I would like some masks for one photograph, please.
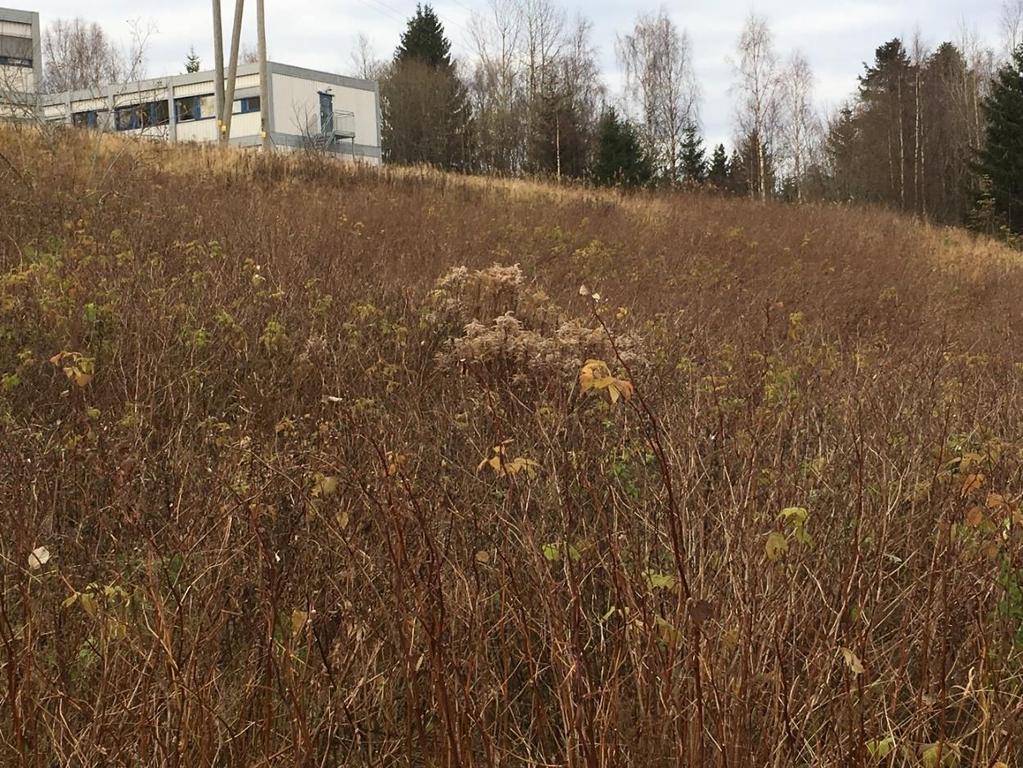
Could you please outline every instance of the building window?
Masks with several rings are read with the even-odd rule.
[[[215,95],[208,95],[192,96],[175,99],[175,110],[177,123],[216,117]]]
[[[169,124],[169,112],[168,101],[160,100],[115,109],[115,126],[118,131],[122,131],[142,129],[153,126],[160,126]]]
[[[198,119],[199,115],[199,110],[198,97],[184,97],[175,99],[175,117],[177,122],[183,122]]]
[[[254,96],[240,99],[235,101],[235,114],[244,114],[258,112],[260,111],[260,96]]]
[[[0,65],[23,67],[32,67],[33,43],[31,37],[24,37],[12,35],[0,34]]]
[[[77,112],[72,115],[72,124],[76,127],[83,128],[96,129],[100,124],[99,110],[89,110],[87,111]]]

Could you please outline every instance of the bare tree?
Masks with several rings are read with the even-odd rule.
[[[914,103],[913,111],[914,115],[914,155],[913,159],[914,185],[914,206],[921,217],[926,217],[927,209],[925,189],[926,185],[926,167],[927,157],[924,138],[925,116],[923,93],[923,83],[924,75],[931,53],[928,47],[923,40],[921,32],[918,28],[913,37],[911,57],[913,77]]]
[[[71,20],[58,19],[50,24],[43,35],[42,46],[44,73],[42,90],[49,93],[97,88],[110,83],[144,78],[145,56],[149,39],[155,30],[153,24],[135,20],[129,22],[131,42],[127,49],[120,48],[99,25],[76,18]]]
[[[520,171],[525,163],[524,122],[527,99],[525,84],[520,69],[520,54],[524,33],[522,7],[514,0],[490,0],[485,13],[474,13],[470,20],[469,29],[476,59],[470,82],[470,91],[476,122],[476,138],[481,169],[487,171]]]
[[[376,80],[382,77],[386,68],[386,63],[376,57],[373,47],[367,35],[359,33],[357,37],[355,46],[351,54],[352,71],[356,77],[371,80]]]
[[[124,56],[98,24],[85,22],[81,17],[70,20],[58,18],[48,26],[43,36],[42,45],[44,64],[43,90],[47,92],[58,92],[94,88],[123,79],[127,66]]]
[[[796,197],[799,202],[803,200],[803,183],[809,157],[814,144],[818,141],[821,133],[821,122],[814,105],[814,76],[808,60],[802,52],[797,51],[792,54],[787,63],[781,81],[780,98],[782,114],[779,121],[783,149],[790,164],[791,176],[795,185]]]
[[[258,50],[251,43],[243,43],[240,55],[240,63],[247,64],[255,64],[259,62]]]
[[[680,147],[686,127],[697,122],[699,95],[692,64],[691,44],[688,35],[678,30],[663,8],[655,15],[640,15],[631,33],[618,37],[615,50],[625,71],[628,105],[633,112],[637,112],[649,148],[654,155],[663,175],[672,183],[678,182]]]
[[[1002,7],[1001,20],[1002,31],[1007,58],[1011,56],[1018,46],[1023,44],[1023,0],[1005,0]]]
[[[779,115],[780,87],[777,56],[774,50],[771,31],[765,18],[751,13],[737,43],[738,62],[735,66],[738,79],[736,87],[739,97],[737,108],[739,127],[751,155],[746,161],[756,173],[749,173],[749,190],[751,195],[766,201],[767,195],[767,166],[766,157],[767,147],[772,145]]]
[[[550,0],[521,0],[519,12],[522,20],[523,32],[522,40],[524,48],[522,53],[525,65],[527,94],[531,101],[544,90],[554,70],[554,64],[559,56],[564,44],[565,19],[563,12],[554,6]]]

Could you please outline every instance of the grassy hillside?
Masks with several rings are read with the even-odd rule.
[[[44,136],[3,130],[0,143],[0,764],[33,766],[812,766],[1019,765],[1023,755],[1023,269],[1015,254],[958,232],[932,229],[880,211],[768,205],[690,195],[629,196],[401,171],[346,170],[321,162],[125,143],[68,132]]]

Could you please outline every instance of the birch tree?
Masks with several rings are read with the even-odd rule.
[[[1006,0],[1002,5],[1001,22],[1006,57],[1010,59],[1019,45],[1023,44],[1023,0]]]
[[[782,114],[780,121],[783,148],[790,167],[790,174],[795,186],[796,200],[803,201],[803,181],[812,144],[819,139],[820,121],[814,106],[814,76],[808,60],[801,52],[795,51],[787,62],[781,82],[780,99]]]
[[[526,92],[519,65],[519,55],[524,35],[521,8],[516,0],[490,0],[485,12],[474,12],[469,23],[470,38],[475,54],[475,64],[472,70],[470,90],[476,129],[477,163],[482,171],[519,172],[525,164],[524,141]]]
[[[773,46],[772,34],[765,18],[751,13],[737,42],[736,89],[738,96],[737,111],[738,125],[751,155],[744,160],[754,172],[749,174],[749,191],[751,196],[765,201],[768,195],[767,178],[767,152],[774,139],[778,122],[781,91],[780,84],[778,59]]]
[[[631,33],[619,37],[616,46],[617,57],[625,72],[627,102],[641,127],[648,150],[655,160],[662,177],[670,183],[678,183],[680,174],[680,150],[687,126],[697,123],[699,94],[692,63],[692,46],[687,33],[680,32],[663,8],[656,14],[639,16]]]

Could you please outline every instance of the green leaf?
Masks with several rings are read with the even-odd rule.
[[[794,529],[793,535],[797,542],[804,546],[809,547],[813,545],[813,538],[806,530],[804,526],[799,526]]]
[[[542,549],[545,559],[551,562],[558,562],[561,558],[561,549],[559,545],[555,543],[549,543],[543,545]]]
[[[870,756],[878,760],[883,760],[892,750],[895,746],[895,741],[894,736],[890,735],[881,740],[873,739],[866,741],[866,748]]]
[[[921,748],[921,760],[923,765],[927,768],[954,768],[958,766],[960,757],[959,752],[958,745],[949,742],[926,745]],[[939,763],[939,751],[940,753],[940,766]]]
[[[806,522],[808,518],[808,513],[807,509],[800,507],[790,507],[783,509],[779,515],[796,528],[802,527]]]
[[[660,589],[669,590],[673,590],[677,584],[674,575],[654,571],[648,569],[643,571],[643,575],[650,589],[655,590]]]

